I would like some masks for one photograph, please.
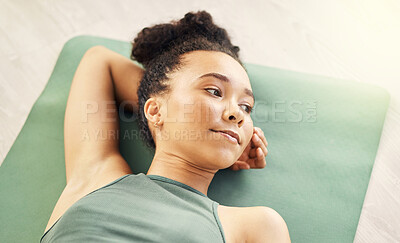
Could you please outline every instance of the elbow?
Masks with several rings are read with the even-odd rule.
[[[108,50],[106,47],[99,45],[95,45],[97,46],[93,46],[86,50],[86,51],[83,57],[86,58],[97,58],[102,57],[103,59]]]

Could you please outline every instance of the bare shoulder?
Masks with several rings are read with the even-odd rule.
[[[246,220],[250,223],[246,224],[251,227],[246,229],[247,231],[247,236],[246,238],[248,242],[271,242],[287,243],[291,242],[288,230],[286,223],[280,214],[271,208],[262,206],[252,207],[247,208],[248,212]]]
[[[227,243],[236,242],[262,242],[264,243],[273,242],[287,243],[291,242],[288,230],[286,223],[280,214],[270,207],[259,206],[253,207],[232,207],[219,205],[218,211],[220,214],[221,223],[226,232]],[[224,225],[223,221],[227,222]],[[230,232],[237,232],[236,234]],[[227,230],[225,230],[226,225]],[[231,235],[227,234],[231,233]]]

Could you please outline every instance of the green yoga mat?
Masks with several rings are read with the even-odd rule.
[[[269,143],[267,165],[264,169],[236,171],[222,170],[217,173],[209,189],[208,196],[223,205],[234,206],[270,206],[286,219],[292,242],[325,242],[353,242],[375,157],[390,96],[381,88],[366,84],[256,65],[247,63],[246,66],[257,102],[253,116],[254,125],[262,128]],[[48,83],[33,107],[23,127],[0,169],[0,242],[32,242],[39,241],[53,209],[65,185],[65,174],[63,136],[63,121],[68,94],[74,73],[85,51],[93,45],[103,45],[128,57],[130,53],[130,43],[90,36],[78,36],[68,41],[64,46]],[[137,123],[135,115],[130,121],[121,121],[120,151],[130,165],[134,173],[147,172],[153,155],[137,137]]]

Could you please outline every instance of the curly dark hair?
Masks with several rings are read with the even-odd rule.
[[[246,70],[238,55],[240,47],[232,45],[229,36],[225,29],[221,28],[213,23],[212,17],[207,11],[198,11],[197,13],[189,12],[183,18],[178,21],[174,20],[168,23],[143,28],[133,40],[132,45],[131,59],[137,61],[142,64],[145,70],[137,92],[138,96],[138,125],[140,130],[139,135],[149,148],[154,149],[156,146],[149,128],[147,119],[144,113],[144,106],[146,101],[154,95],[164,95],[169,93],[168,79],[167,74],[179,69],[183,64],[181,58],[182,54],[198,50],[218,51],[228,54],[241,64],[242,67]]]

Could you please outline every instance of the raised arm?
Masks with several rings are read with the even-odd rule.
[[[130,104],[123,106],[129,110],[137,111],[137,88],[143,74],[143,70],[129,59],[102,46],[96,46],[89,49],[83,57],[75,73],[71,87],[65,115],[64,130],[65,158],[67,185],[72,182],[79,185],[96,178],[114,178],[122,174],[132,173],[128,165],[119,152],[118,133],[119,126],[118,115],[118,104],[122,102]]]

